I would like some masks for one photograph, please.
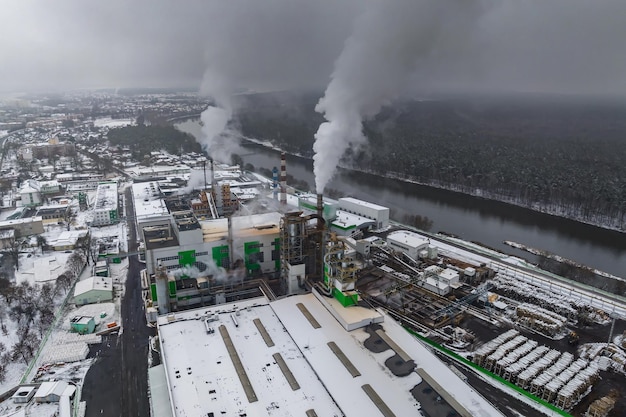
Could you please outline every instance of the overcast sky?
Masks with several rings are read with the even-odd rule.
[[[108,87],[201,87],[204,74],[210,74],[205,83],[260,90],[296,88],[325,88],[333,71],[333,64],[340,54],[357,18],[379,0],[167,0],[110,0],[104,1],[60,0],[53,1],[3,0],[0,4],[0,91],[51,90]],[[626,94],[626,0],[437,0],[447,5],[437,10],[438,35],[429,48],[421,48],[409,83],[419,91],[529,91]],[[373,36],[391,23],[382,18],[380,25],[372,24]],[[428,17],[416,15],[416,25],[431,21]],[[457,13],[469,3],[473,5],[470,12]]]

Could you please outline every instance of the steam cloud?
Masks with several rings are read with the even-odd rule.
[[[382,107],[397,96],[418,67],[421,59],[436,59],[442,47],[445,51],[454,50],[468,38],[481,9],[479,2],[470,0],[387,0],[374,3],[356,20],[353,31],[335,64],[331,79],[324,96],[318,103],[315,110],[324,114],[326,121],[320,125],[315,135],[314,152],[314,170],[317,192],[321,194],[335,171],[340,159],[347,149],[352,146],[358,147],[366,142],[362,126],[363,120],[375,116]]]
[[[212,159],[216,159],[224,162],[228,162],[232,153],[233,141],[235,134],[227,128],[233,114],[233,110],[231,97],[232,93],[231,83],[224,71],[222,71],[210,66],[206,71],[204,75],[200,91],[204,95],[210,97],[213,101],[201,115],[202,127],[202,137],[201,144],[210,155]]]

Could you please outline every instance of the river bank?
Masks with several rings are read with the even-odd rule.
[[[340,168],[326,188],[327,196],[349,196],[383,205],[390,208],[392,218],[399,221],[417,214],[432,221],[431,231],[441,230],[458,236],[468,241],[476,241],[503,252],[527,258],[534,264],[539,260],[527,252],[504,245],[503,240],[510,240],[561,255],[593,268],[623,277],[626,267],[626,233],[536,211],[523,207],[478,196],[407,180],[380,176],[363,170],[359,171]],[[244,164],[251,164],[257,169],[269,170],[280,165],[280,151],[268,143],[250,138],[243,138],[234,151],[242,157]],[[287,153],[287,170],[296,180],[314,184],[313,161],[303,155]],[[202,135],[198,119],[177,124],[178,128],[200,139]]]

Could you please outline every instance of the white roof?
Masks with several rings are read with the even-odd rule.
[[[109,184],[108,182],[99,184],[97,190],[95,200],[95,210],[109,210],[116,209],[118,205],[117,183],[113,182]]]
[[[78,239],[79,239],[87,235],[87,230],[74,230],[70,231],[64,231],[57,236],[56,239],[49,241],[50,246],[60,246],[75,245]]]
[[[423,236],[413,232],[406,230],[398,230],[400,231],[395,231],[388,234],[387,239],[396,242],[405,244],[413,248],[418,248],[428,244],[429,240]]]
[[[363,328],[347,332],[320,301],[312,294],[288,297],[269,303],[263,298],[181,312],[158,318],[164,364],[173,403],[172,409],[174,416],[205,416],[212,411],[216,415],[280,416],[305,415],[307,410],[314,409],[317,415],[377,416],[381,413],[362,387],[368,384],[396,416],[416,415],[419,405],[409,391],[422,380],[416,371],[402,378],[394,376],[384,362],[396,353],[391,348],[381,353],[373,353],[364,346],[364,341],[371,335]],[[387,315],[381,330],[422,369],[435,378],[471,415],[502,416],[499,412],[457,376],[431,352]],[[224,340],[223,333],[228,335],[258,401],[250,401],[244,390]],[[274,358],[274,353],[280,353],[299,388],[294,391]],[[344,365],[330,346],[331,342],[347,357],[357,371],[356,376]],[[259,319],[273,343],[270,348],[254,320]],[[319,326],[314,327],[304,313],[303,307]],[[204,318],[216,313],[217,320],[205,323]],[[235,305],[240,314],[236,316]]]
[[[110,292],[112,291],[112,282],[113,282],[111,277],[106,277],[94,276],[77,282],[75,287],[74,294],[75,297],[86,293],[93,290],[107,291]]]
[[[335,225],[342,228],[346,228],[352,226],[358,227],[364,224],[369,223],[375,223],[375,221],[369,218],[355,214],[349,213],[345,211],[341,210],[336,210],[336,218],[331,224]]]
[[[341,412],[321,383],[297,346],[288,334],[264,298],[237,303],[241,314],[237,317],[233,311],[233,304],[176,313],[176,317],[180,321],[168,322],[167,316],[158,317],[161,346],[172,402],[172,411],[175,416],[205,416],[212,412],[215,416],[226,415],[271,416],[305,416],[308,409],[314,409],[319,416],[341,415]],[[221,332],[222,326],[227,331],[258,400],[251,403],[243,388]],[[300,388],[293,391],[273,355],[279,352]],[[253,321],[258,318],[275,344],[271,348],[266,345]],[[205,311],[218,312],[219,320],[207,324],[215,331],[208,334],[203,319]],[[236,326],[232,316],[238,321]]]
[[[154,216],[168,215],[169,213],[164,201],[161,197],[161,192],[157,182],[153,181],[149,182],[133,183],[132,190],[134,201],[135,214],[137,219],[141,219]]]
[[[36,398],[42,398],[46,397],[50,395],[55,395],[61,397],[69,384],[65,381],[46,381],[41,384],[35,395]]]
[[[341,202],[346,202],[358,205],[364,207],[376,210],[389,210],[389,208],[369,202],[357,199],[350,197],[346,197],[344,198],[340,198],[338,201],[341,206]]]
[[[456,271],[450,268],[445,268],[439,275],[441,278],[448,281],[456,278],[458,279],[460,274]]]

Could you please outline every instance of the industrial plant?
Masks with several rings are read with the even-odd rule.
[[[525,272],[434,235],[390,222],[389,208],[350,197],[335,200],[287,188],[286,161],[283,153],[280,174],[268,179],[233,166],[206,163],[198,185],[163,189],[164,179],[136,178],[132,186],[141,260],[146,263],[142,275],[148,323],[157,327],[161,365],[150,369],[151,385],[163,391],[153,396],[153,408],[169,410],[162,415],[274,415],[270,410],[286,409],[285,415],[374,415],[373,409],[386,416],[407,415],[408,410],[448,407],[451,415],[503,415],[469,387],[463,374],[447,366],[422,343],[456,356],[459,361],[510,382],[539,406],[565,413],[588,396],[602,372],[624,373],[623,348],[598,350],[583,357],[554,347],[563,341],[567,350],[575,345],[578,319],[606,320],[608,305],[600,308],[571,287],[545,289],[542,276]],[[495,328],[503,328],[498,337],[485,337]],[[436,382],[446,373],[446,386]],[[327,400],[313,402],[313,396]]]

